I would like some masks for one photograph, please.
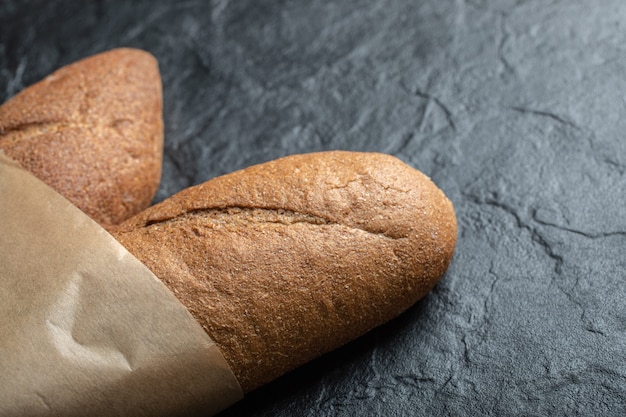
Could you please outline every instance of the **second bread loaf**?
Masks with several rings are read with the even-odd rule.
[[[161,80],[156,59],[149,53],[136,49],[120,48],[95,55],[61,68],[41,81],[25,89],[0,107],[0,149],[73,203],[96,221],[105,226],[114,225],[146,208],[153,199],[158,187],[161,172],[163,136]]]
[[[456,221],[452,204],[426,176],[391,156],[371,153],[328,152],[287,157],[223,176],[183,191],[127,221],[114,231],[114,236],[168,286],[219,346],[245,393],[324,353],[336,348],[400,314],[431,290],[447,269],[456,243]]]

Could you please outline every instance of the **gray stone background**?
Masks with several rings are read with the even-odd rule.
[[[144,48],[158,57],[164,85],[165,157],[163,178],[157,202],[185,187],[240,168],[293,153],[335,149],[388,152],[430,175],[455,203],[459,225],[459,241],[452,266],[435,290],[400,318],[264,387],[223,413],[227,416],[275,416],[626,415],[626,91],[626,1],[459,0],[285,1],[1,1],[0,6],[0,103],[61,66],[97,52],[121,46]]]

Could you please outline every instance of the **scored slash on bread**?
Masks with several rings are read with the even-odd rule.
[[[172,290],[220,348],[246,393],[304,363],[357,337],[400,314],[431,290],[448,268],[456,242],[457,224],[452,204],[428,177],[390,155],[334,151],[286,157],[219,177],[181,192],[133,217],[112,230],[114,236]]]
[[[41,81],[25,89],[0,107],[0,149],[77,206],[92,218],[105,227],[116,224],[146,208],[154,198],[160,179],[163,147],[162,94],[161,80],[156,59],[149,53],[137,49],[119,48],[92,56],[59,69]]]

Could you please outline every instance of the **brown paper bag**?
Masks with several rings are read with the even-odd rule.
[[[54,191],[0,153],[0,416],[210,416],[242,398],[241,389],[217,347],[184,307],[158,279],[103,229]]]

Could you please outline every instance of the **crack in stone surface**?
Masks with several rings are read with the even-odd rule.
[[[452,130],[456,131],[457,130],[453,115],[451,110],[437,97],[427,93],[419,90],[415,90],[413,94],[430,102],[434,102],[443,112],[445,116],[446,120],[452,129]]]
[[[493,281],[491,283],[488,294],[485,296],[483,304],[483,320],[486,320],[487,312],[489,308],[488,306],[493,299],[493,295],[495,291],[495,288],[500,278],[494,271],[494,266],[493,261],[490,264],[488,273],[494,277]]]
[[[427,122],[427,119],[429,115],[429,107],[431,103],[437,107],[443,112],[446,122],[453,131],[457,131],[457,127],[455,122],[453,113],[450,109],[440,98],[419,89],[411,89],[406,86],[404,82],[400,82],[399,85],[402,90],[408,95],[418,97],[426,101],[426,106],[423,112],[418,131],[423,131],[424,126]]]
[[[540,219],[536,217],[533,217],[533,220],[540,224],[558,229],[567,232],[579,235],[586,238],[593,239],[607,238],[619,236],[626,237],[626,230],[620,230],[594,233],[586,231],[579,229],[567,227],[556,223],[549,222],[545,220]]]
[[[573,285],[569,288],[559,283],[557,278],[563,276],[563,266],[565,262],[563,255],[557,253],[552,246],[535,228],[523,221],[518,212],[512,207],[504,203],[493,200],[487,200],[481,201],[477,196],[468,195],[468,200],[478,204],[482,204],[498,208],[513,216],[518,227],[528,231],[531,235],[531,240],[539,245],[547,256],[555,261],[554,272],[556,273],[550,277],[549,287],[553,287],[563,294],[570,303],[580,310],[579,319],[583,325],[583,329],[592,333],[603,335],[605,334],[600,330],[593,328],[586,318],[587,308],[584,303],[576,294],[574,290],[578,285],[579,278],[577,275]],[[626,233],[621,232],[602,234],[597,237],[613,236],[617,235],[624,236]],[[580,234],[587,237],[593,237],[572,228],[571,232]],[[533,216],[533,220],[540,224],[544,224],[550,226],[554,226],[549,223],[540,221]],[[494,280],[488,297],[490,297],[497,280]]]
[[[523,221],[518,212],[512,207],[500,201],[489,199],[482,200],[476,196],[470,194],[466,194],[468,201],[477,204],[491,206],[502,210],[512,216],[515,220],[517,227],[528,231],[531,236],[531,240],[539,245],[548,256],[555,261],[555,271],[559,276],[562,272],[562,266],[564,261],[562,255],[557,254],[552,247],[538,231],[530,225]]]
[[[502,12],[498,13],[499,19],[498,29],[499,29],[500,38],[497,49],[498,58],[504,67],[506,71],[512,74],[516,74],[516,70],[514,66],[510,63],[504,52],[505,46],[511,35],[507,27],[507,22],[508,14]]]
[[[582,130],[580,126],[573,122],[553,112],[523,107],[524,106],[510,106],[509,109],[519,113],[535,116],[546,117],[551,119],[559,123],[573,128],[577,130]]]

